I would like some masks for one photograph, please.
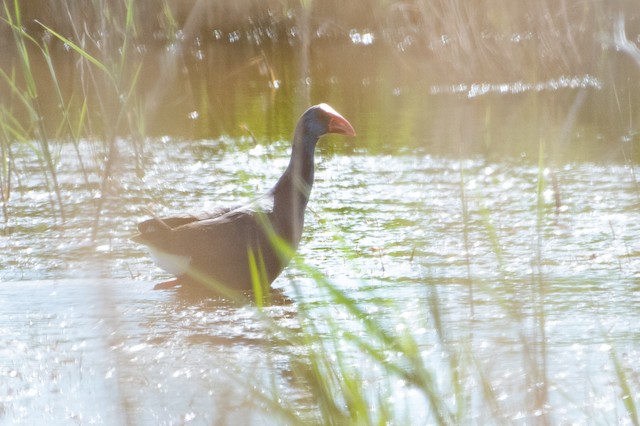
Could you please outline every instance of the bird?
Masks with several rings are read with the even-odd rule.
[[[173,275],[175,279],[155,285],[154,289],[164,289],[176,286],[205,288],[223,296],[229,290],[251,294],[270,286],[288,264],[299,245],[303,233],[305,212],[314,181],[314,158],[317,141],[326,134],[338,134],[352,137],[356,135],[354,128],[343,116],[325,102],[310,107],[300,117],[295,128],[289,163],[283,174],[266,194],[245,205],[228,207],[219,207],[211,211],[193,214],[188,213],[164,218],[153,217],[138,224],[138,234],[131,238],[135,242],[147,246],[157,265]]]

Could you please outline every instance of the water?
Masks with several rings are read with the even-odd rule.
[[[2,95],[0,99],[2,190],[10,189],[0,242],[0,424],[269,424],[324,423],[310,359],[320,353],[318,367],[340,412],[348,384],[361,385],[367,413],[387,413],[398,424],[436,424],[436,404],[462,424],[634,424],[640,393],[640,187],[638,183],[638,71],[633,48],[639,43],[637,6],[591,1],[560,9],[538,2],[511,4],[498,0],[494,3],[406,2],[349,3],[337,11],[326,2],[304,2],[308,7],[207,4],[177,6],[170,2],[130,2],[131,15],[115,3],[93,8],[66,6],[61,14],[21,4],[23,25],[0,27]],[[355,126],[358,138],[327,137],[318,145],[317,172],[299,258],[273,283],[294,301],[260,310],[205,297],[151,289],[169,276],[155,268],[145,250],[130,242],[136,223],[149,217],[247,201],[269,189],[286,167],[294,121],[310,103],[329,102]],[[42,147],[48,143],[67,220],[62,221]],[[99,67],[37,23],[54,28],[104,64]],[[431,376],[434,401],[411,381]],[[355,304],[339,303],[318,273]],[[418,360],[424,363],[423,376],[401,375]],[[14,48],[23,28],[30,35],[24,51]],[[77,139],[86,176],[82,171],[71,141]],[[107,160],[113,166],[106,181],[102,174]],[[106,200],[96,216],[101,195]]]
[[[363,309],[390,331],[412,330],[444,396],[451,392],[450,353],[472,356],[478,367],[461,372],[462,382],[472,396],[469,422],[485,423],[499,417],[520,425],[545,418],[554,423],[628,423],[613,357],[622,365],[632,389],[638,390],[636,359],[640,358],[640,239],[638,169],[616,164],[574,163],[542,170],[521,158],[496,162],[481,158],[458,159],[413,153],[389,155],[331,153],[340,137],[323,139],[300,257],[359,302]],[[90,423],[181,424],[279,424],[264,396],[278,395],[285,405],[306,413],[315,409],[296,377],[295,360],[303,351],[286,336],[300,334],[296,312],[304,304],[330,342],[330,317],[341,331],[364,332],[360,321],[338,306],[326,305],[327,295],[301,266],[291,265],[274,284],[295,300],[294,304],[267,308],[267,322],[254,309],[205,298],[188,298],[171,291],[152,291],[153,284],[168,277],[154,267],[145,251],[128,241],[136,222],[148,216],[145,207],[161,214],[247,200],[267,190],[288,163],[288,141],[255,146],[248,140],[163,140],[151,140],[146,147],[144,177],[139,177],[130,162],[121,162],[102,221],[97,245],[89,244],[94,209],[82,180],[70,146],[61,146],[60,180],[72,220],[53,228],[35,215],[48,215],[49,194],[40,187],[39,174],[23,176],[25,189],[12,200],[13,215],[3,237],[0,298],[0,423],[35,424],[51,420],[58,424]],[[422,423],[434,422],[425,399],[408,384],[382,378],[382,369],[364,369],[371,386],[391,386],[395,409]],[[495,391],[496,409],[487,406],[476,371],[481,371]],[[446,337],[444,342],[437,335],[430,305],[436,299]],[[343,341],[354,369],[368,358]],[[551,176],[556,173],[561,203],[557,207]],[[128,144],[120,143],[122,158],[133,155]],[[539,206],[539,174],[544,179]],[[283,329],[278,332],[267,326],[271,321]],[[20,161],[34,161],[25,150]]]

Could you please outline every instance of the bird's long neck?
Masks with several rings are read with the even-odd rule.
[[[296,247],[301,236],[304,223],[304,214],[309,198],[314,179],[314,156],[315,146],[318,138],[304,133],[301,128],[297,128],[294,137],[294,141],[289,165],[272,190],[274,198],[274,213],[282,227],[280,231],[283,237]]]

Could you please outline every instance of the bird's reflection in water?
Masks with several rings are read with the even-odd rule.
[[[167,314],[164,319],[166,328],[172,329],[173,338],[178,334],[182,335],[186,344],[237,345],[243,344],[265,346],[271,345],[280,346],[285,345],[298,335],[299,329],[296,306],[292,299],[280,288],[272,289],[268,297],[261,306],[256,306],[252,292],[240,293],[239,298],[231,299],[217,295],[203,286],[178,286],[168,290],[161,290],[172,294],[164,307]],[[165,323],[170,320],[173,324]]]

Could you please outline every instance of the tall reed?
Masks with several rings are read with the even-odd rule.
[[[12,8],[7,0],[3,0],[3,21],[10,27],[13,37],[17,54],[17,65],[20,76],[23,80],[23,85],[18,82],[17,71],[15,67],[10,74],[0,68],[0,74],[20,108],[25,110],[31,125],[27,127],[14,125],[20,121],[11,116],[13,109],[4,107],[3,112],[5,118],[3,126],[3,156],[6,160],[10,158],[12,140],[18,139],[24,142],[30,141],[30,132],[34,133],[37,144],[37,148],[42,165],[45,182],[55,196],[51,198],[51,212],[65,222],[65,210],[53,157],[51,156],[50,138],[42,118],[44,113],[39,100],[39,92],[40,88],[36,83],[29,44],[39,46],[38,42],[25,31],[21,16],[19,2],[15,0]],[[3,202],[6,221],[8,218],[6,205],[10,193],[8,169],[4,169]],[[46,57],[48,52],[42,49],[42,53]]]
[[[138,96],[138,84],[143,62],[133,55],[135,28],[135,2],[130,0],[124,3],[124,16],[109,12],[114,5],[109,2],[98,2],[92,10],[102,21],[101,39],[95,39],[81,20],[71,20],[71,35],[64,35],[44,22],[36,21],[36,25],[44,32],[41,39],[26,31],[28,27],[22,20],[21,3],[16,0],[12,4],[3,0],[3,20],[11,29],[16,47],[16,64],[10,73],[0,68],[0,76],[12,95],[13,102],[2,105],[2,152],[5,163],[2,180],[4,214],[7,220],[11,178],[11,171],[6,165],[11,156],[14,140],[34,147],[43,165],[43,174],[52,194],[52,212],[64,222],[67,216],[56,164],[51,152],[51,143],[72,141],[85,183],[91,194],[91,181],[80,146],[81,141],[97,141],[104,151],[104,159],[99,177],[98,195],[95,205],[92,237],[96,238],[100,225],[100,219],[107,200],[115,164],[119,160],[117,144],[118,136],[123,131],[137,139],[143,138],[144,120]],[[81,96],[62,89],[60,73],[60,59],[55,59],[53,49],[58,49],[62,44],[77,56],[74,67],[79,71]],[[44,110],[40,101],[42,91],[52,88],[57,102],[57,111]],[[47,82],[35,76],[34,62],[44,62],[49,77]],[[72,5],[66,3],[60,13],[73,17]],[[25,125],[20,114],[25,111],[29,124]],[[55,128],[54,142],[50,135]],[[30,145],[34,138],[38,145]],[[52,40],[56,40],[60,43],[55,46]]]

